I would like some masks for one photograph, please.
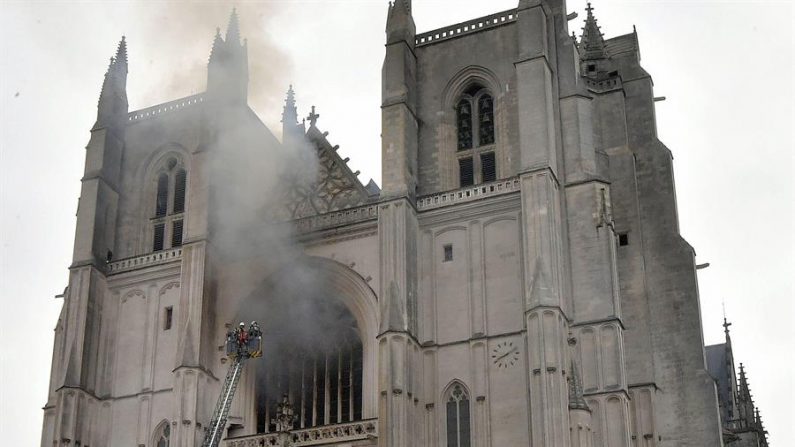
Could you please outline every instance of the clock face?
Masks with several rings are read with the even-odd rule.
[[[514,365],[519,360],[519,349],[510,341],[498,343],[492,350],[491,357],[494,364],[499,368],[507,368]]]

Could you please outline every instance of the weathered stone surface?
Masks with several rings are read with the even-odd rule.
[[[358,338],[362,381],[344,381],[344,362],[323,361],[323,404],[318,403],[317,370],[284,362],[286,388],[303,415],[292,445],[374,445],[394,447],[453,445],[448,436],[469,437],[472,446],[721,446],[721,425],[714,382],[706,370],[693,250],[679,234],[670,150],[657,139],[651,78],[640,65],[637,34],[604,39],[589,9],[584,40],[570,36],[564,2],[552,0],[520,1],[518,8],[417,35],[408,0],[397,0],[389,9],[382,92],[382,190],[360,182],[321,131],[314,109],[308,127],[299,123],[292,89],[284,113],[284,141],[279,143],[246,105],[247,59],[234,24],[232,38],[215,37],[208,92],[126,114],[126,59],[111,65],[87,152],[71,276],[56,331],[49,401],[46,406],[42,445],[151,445],[168,432],[173,445],[198,445],[227,367],[218,350],[228,324],[246,316],[246,298],[257,294],[262,284],[306,282],[344,309]],[[253,367],[242,380],[230,417],[229,445],[279,445],[287,435],[255,434],[267,427],[266,390]],[[309,159],[272,169],[278,153],[308,146]],[[462,98],[489,95],[493,113],[483,113],[475,98],[465,113],[456,108]],[[459,146],[458,137],[493,127],[493,137]],[[185,210],[176,207],[179,169],[187,172]],[[275,313],[291,306],[278,301],[264,292],[259,305]],[[158,180],[163,175],[170,189],[159,199]],[[335,391],[348,387],[350,408]],[[344,407],[363,422],[351,423]],[[315,392],[310,406],[305,389]]]

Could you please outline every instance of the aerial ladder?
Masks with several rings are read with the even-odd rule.
[[[233,399],[246,361],[250,358],[257,358],[262,356],[262,333],[256,322],[252,322],[247,329],[242,321],[237,328],[227,333],[226,342],[226,353],[231,362],[209,426],[206,431],[202,447],[218,447],[224,431]]]

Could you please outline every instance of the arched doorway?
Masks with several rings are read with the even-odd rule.
[[[378,326],[376,297],[365,281],[353,270],[332,260],[306,257],[285,267],[265,281],[243,301],[240,313],[242,319],[259,321],[263,330],[263,359],[255,364],[255,380],[257,433],[273,432],[272,420],[278,403],[286,393],[296,415],[295,429],[357,421],[377,417],[375,339]]]

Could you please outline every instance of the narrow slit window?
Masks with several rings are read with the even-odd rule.
[[[490,95],[484,95],[478,100],[479,118],[479,143],[481,146],[493,144],[494,142],[494,118],[493,101]]]
[[[185,208],[185,201],[186,187],[187,173],[183,168],[177,171],[175,178],[175,188],[173,208],[173,213],[180,213],[184,212]]]
[[[460,186],[463,187],[470,186],[474,184],[474,171],[473,160],[470,156],[465,158],[459,159],[459,170]]]
[[[628,233],[620,233],[618,236],[619,242],[619,246],[628,246],[629,242]]]
[[[443,262],[448,262],[453,260],[453,248],[452,244],[445,244],[443,247]]]
[[[165,216],[167,212],[168,194],[168,187],[169,179],[168,174],[164,173],[158,177],[157,187],[156,206],[156,211],[155,216],[158,217]]]
[[[163,329],[166,330],[170,330],[172,326],[173,320],[173,307],[170,306],[165,308]]]
[[[482,153],[481,156],[482,182],[491,182],[496,180],[496,173],[495,152]]]
[[[163,250],[164,246],[165,230],[165,224],[161,223],[154,226],[153,244],[153,251],[159,251]]]
[[[171,234],[172,241],[171,246],[173,248],[182,246],[183,236],[183,220],[175,220],[172,225],[172,236]]]
[[[357,344],[353,350],[353,360],[352,364],[353,372],[353,420],[362,420],[362,403],[363,369],[363,353],[361,344]]]
[[[327,381],[326,372],[326,357],[320,354],[317,358],[317,399],[315,403],[316,405],[316,420],[315,425],[324,425],[326,422],[325,416],[326,404],[326,379]]]

